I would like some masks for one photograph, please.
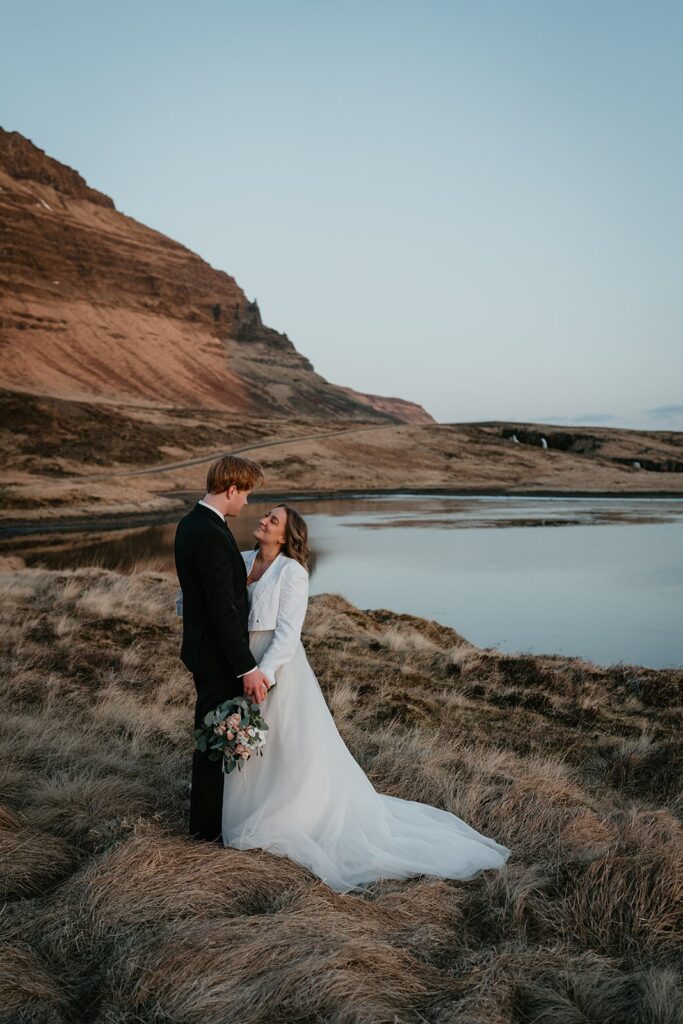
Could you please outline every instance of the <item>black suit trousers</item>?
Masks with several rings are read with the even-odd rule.
[[[206,754],[195,750],[193,755],[189,831],[194,838],[213,842],[221,837],[222,822],[223,778],[221,760],[211,761]],[[202,728],[204,716],[225,701],[243,694],[242,680],[225,674],[219,675],[194,674],[193,678],[197,693],[195,712],[195,728]]]

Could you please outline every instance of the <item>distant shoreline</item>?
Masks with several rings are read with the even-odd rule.
[[[571,491],[555,490],[513,491],[497,488],[422,488],[358,490],[317,490],[297,492],[287,490],[256,492],[254,501],[316,501],[392,497],[450,497],[461,496],[465,498],[483,497],[522,498],[609,498],[626,500],[639,499],[683,499],[683,492],[661,491]],[[49,534],[106,532],[173,523],[202,495],[193,491],[164,492],[161,496],[183,501],[183,505],[172,509],[136,513],[125,512],[76,518],[55,519],[43,521],[19,519],[6,521],[0,525],[0,540]]]

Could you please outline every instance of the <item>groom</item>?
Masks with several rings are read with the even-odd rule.
[[[259,704],[265,699],[269,682],[256,666],[248,645],[248,605],[244,562],[225,518],[236,516],[247,502],[249,494],[263,478],[261,467],[249,460],[227,455],[212,464],[207,477],[207,493],[178,524],[175,540],[176,569],[183,595],[183,636],[180,659],[192,673],[197,693],[195,728],[202,727],[204,716],[223,702],[243,694]],[[206,754],[195,750],[193,757],[189,832],[195,838],[211,842],[220,841],[221,831],[223,776],[220,760],[211,762]]]

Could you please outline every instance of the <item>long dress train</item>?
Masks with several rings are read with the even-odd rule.
[[[241,769],[225,777],[222,827],[224,844],[240,849],[261,848],[305,865],[337,892],[347,892],[379,879],[398,879],[423,874],[466,880],[484,869],[503,867],[511,851],[479,833],[455,815],[428,805],[379,794],[349,751],[337,729],[300,641],[292,659],[278,670],[276,684],[261,709],[270,727],[263,756],[253,758]],[[274,630],[250,632],[250,646],[257,662],[269,645]]]

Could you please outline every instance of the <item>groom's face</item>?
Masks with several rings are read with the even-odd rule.
[[[226,502],[225,515],[230,516],[237,516],[243,507],[247,504],[248,498],[251,493],[251,489],[242,491],[233,486],[231,486],[226,493]]]

